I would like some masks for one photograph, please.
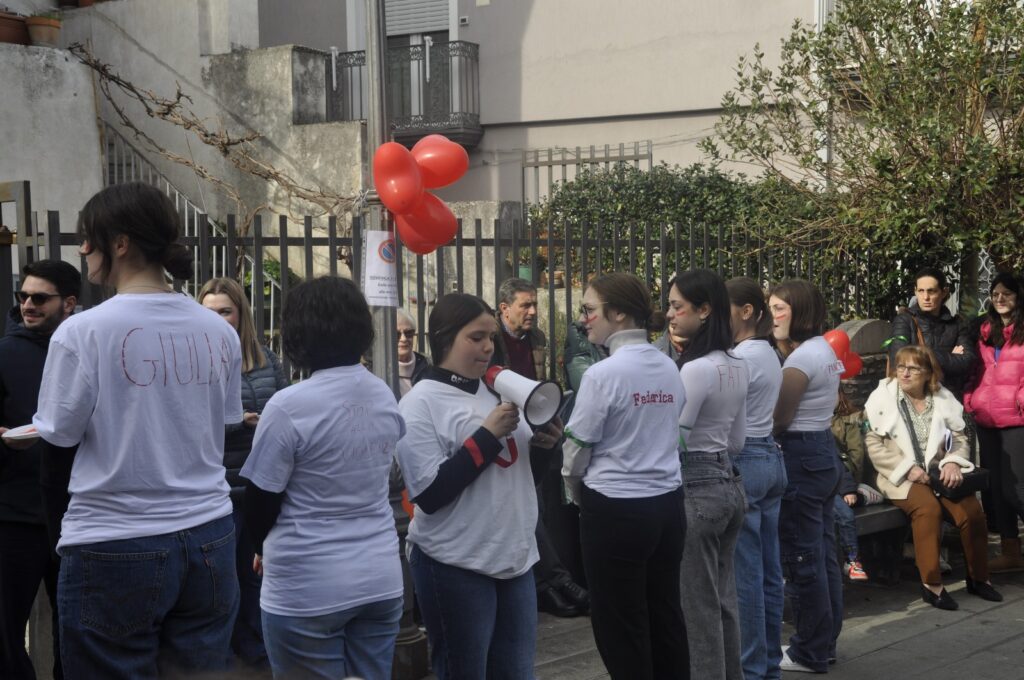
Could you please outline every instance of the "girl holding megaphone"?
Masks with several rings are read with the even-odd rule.
[[[482,380],[489,367],[498,328],[493,311],[479,298],[466,294],[448,294],[438,301],[429,317],[429,342],[434,364],[399,403],[408,430],[398,447],[398,459],[416,511],[409,529],[409,559],[420,608],[432,648],[432,668],[439,679],[496,677],[527,680],[533,676],[537,616],[535,587],[531,568],[538,559],[536,542],[537,504],[530,457],[555,449],[561,438],[561,424],[556,420],[535,434],[514,404],[504,403]]]

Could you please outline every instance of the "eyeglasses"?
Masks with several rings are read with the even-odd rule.
[[[900,365],[896,365],[896,373],[906,373],[913,376],[916,376],[922,373],[925,370],[921,367],[917,366]]]
[[[579,308],[579,312],[581,316],[589,318],[595,314],[597,310],[604,306],[605,303],[599,303],[593,306],[585,304],[582,304]]]
[[[16,291],[15,294],[16,303],[23,304],[31,299],[34,306],[42,306],[48,301],[53,298],[62,298],[63,296],[59,294],[33,293],[29,293],[22,291]]]
[[[399,338],[404,337],[407,339],[414,339],[416,332],[414,329],[407,329],[405,330],[398,330],[397,333]]]

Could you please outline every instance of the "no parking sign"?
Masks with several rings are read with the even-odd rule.
[[[387,231],[365,231],[366,247],[366,263],[363,288],[368,304],[375,306],[398,307],[398,299],[396,259],[397,248],[393,234]]]

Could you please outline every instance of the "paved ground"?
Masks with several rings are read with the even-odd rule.
[[[947,588],[961,606],[957,612],[940,611],[922,602],[912,561],[906,561],[901,584],[891,587],[869,584],[847,584],[844,628],[839,641],[839,660],[827,676],[835,680],[1024,680],[1024,573],[994,577],[993,583],[1004,596],[1004,603],[991,603],[966,593],[962,579],[963,569],[954,556],[954,573],[946,577]],[[542,614],[540,618],[536,676],[540,680],[595,680],[608,678],[596,651],[588,619],[559,619]],[[788,672],[784,677],[793,680],[810,676]]]

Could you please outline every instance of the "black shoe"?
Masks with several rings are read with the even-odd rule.
[[[574,605],[564,598],[560,592],[554,588],[549,587],[537,593],[537,606],[539,611],[548,613],[557,617],[568,618],[580,616],[582,613],[579,608]]]
[[[1003,602],[1003,596],[995,590],[991,584],[974,580],[970,577],[966,577],[966,589],[968,593],[978,596],[985,600],[993,602]]]
[[[583,614],[589,610],[590,600],[588,592],[582,587],[571,580],[558,586],[557,589],[561,595],[573,605],[577,607]]]
[[[940,594],[936,595],[929,589],[922,584],[922,600],[927,603],[937,608],[950,611],[954,611],[958,609],[958,603],[951,597],[947,591],[943,588]]]

